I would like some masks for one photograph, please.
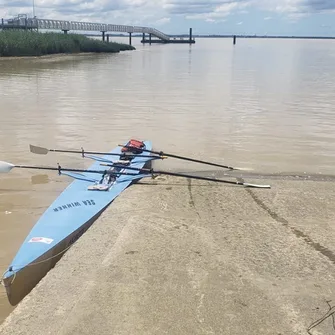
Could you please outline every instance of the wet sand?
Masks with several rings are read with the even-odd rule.
[[[251,189],[186,179],[159,177],[155,180],[147,179],[127,189],[102,215],[81,239],[70,249],[56,266],[16,308],[0,327],[0,334],[177,334],[307,334],[307,328],[329,310],[328,301],[335,306],[335,206],[335,185],[333,181],[261,179],[246,179],[247,182],[271,184],[271,190]],[[331,316],[311,330],[311,334],[333,334]]]

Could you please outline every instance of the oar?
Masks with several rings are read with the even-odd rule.
[[[260,188],[271,188],[271,186],[269,185],[260,185],[241,182],[235,181],[237,182],[212,178],[197,176],[171,172],[165,171],[159,171],[151,169],[143,169],[133,167],[129,167],[125,166],[124,168],[126,169],[139,171],[140,173],[155,174],[160,174],[174,176],[188,178],[202,180],[210,181],[215,182],[231,184],[235,185],[239,185],[247,187]],[[106,166],[121,167],[116,164],[108,164],[102,163],[99,165]]]
[[[35,146],[30,144],[30,150],[31,152],[36,154],[45,155],[49,152],[73,153],[80,153],[84,158],[84,154],[99,155],[120,156],[126,157],[127,156],[123,153],[114,153],[104,152],[88,151],[84,151],[84,149],[80,150],[72,150],[52,149],[48,149],[43,147]],[[139,156],[145,158],[154,158],[154,156],[150,155],[144,155],[132,154],[128,156]],[[164,159],[168,157],[165,157],[160,155],[160,156],[156,157],[158,158]]]
[[[59,164],[58,167],[49,167],[37,166],[19,165],[15,165],[7,162],[1,161],[0,162],[0,173],[8,173],[14,168],[36,169],[45,170],[51,170],[58,171],[60,175],[61,171],[75,172],[94,173],[105,174],[109,174],[116,175],[123,174],[125,173],[114,172],[116,171],[102,170],[86,170],[82,169],[62,168]],[[129,175],[138,175],[136,174],[126,174]],[[122,166],[117,166],[120,167],[124,167]]]
[[[248,168],[237,168],[229,166],[219,164],[201,160],[196,159],[182,156],[177,155],[163,152],[164,151],[156,151],[144,149],[141,148],[140,150],[144,152],[147,152],[155,154],[161,156],[165,156],[183,160],[199,163],[214,166],[224,168],[231,170],[252,170]],[[119,144],[118,146],[121,146],[127,148],[133,148],[132,146],[128,146]]]
[[[115,172],[107,170],[102,171],[100,170],[87,170],[79,169],[63,168],[59,165],[56,167],[29,166],[27,165],[15,165],[4,161],[0,161],[0,173],[8,173],[14,168],[38,169],[43,170],[51,170],[58,171],[60,175],[62,171],[76,172],[97,173],[101,174],[124,175],[129,175],[136,176],[137,174],[126,173],[120,172]],[[215,182],[224,183],[249,187],[260,188],[270,188],[270,185],[259,185],[247,183],[230,181],[211,178],[196,176],[170,172],[164,171],[155,171],[152,169],[144,169],[129,167],[120,166],[112,164],[106,164],[102,163],[101,165],[108,166],[121,167],[125,169],[135,170],[145,174],[162,174],[180,177],[202,180],[210,181]]]

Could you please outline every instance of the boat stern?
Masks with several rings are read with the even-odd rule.
[[[3,285],[5,288],[9,303],[13,306],[16,306],[40,281],[55,265],[61,257],[62,255],[54,256],[57,251],[51,249],[33,262],[19,269],[15,269],[15,267],[9,267],[7,271],[4,275],[2,281]]]

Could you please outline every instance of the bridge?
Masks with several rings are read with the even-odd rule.
[[[0,28],[3,30],[10,29],[43,30],[59,30],[65,33],[69,31],[96,31],[102,33],[102,40],[105,41],[105,37],[109,42],[109,36],[108,32],[121,32],[129,34],[129,43],[131,46],[131,41],[132,33],[143,33],[142,43],[195,43],[194,39],[192,39],[192,28],[190,28],[190,33],[189,40],[178,40],[173,38],[154,28],[137,26],[120,25],[100,23],[82,22],[72,21],[54,20],[34,18],[28,18],[26,14],[21,14],[14,18],[6,20],[2,19]],[[149,34],[149,38],[147,41],[144,35]],[[153,40],[152,36],[158,38]]]

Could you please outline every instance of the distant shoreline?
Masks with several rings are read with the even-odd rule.
[[[335,36],[292,36],[268,35],[231,35],[233,34],[225,35],[227,34],[221,35],[198,35],[194,34],[193,33],[192,38],[232,38],[236,36],[236,38],[242,38],[265,39],[320,39],[335,40]],[[189,34],[181,34],[179,35],[167,35],[171,38],[182,38],[186,39],[189,38]],[[110,34],[110,36],[115,37],[128,37],[128,35],[124,34]],[[102,35],[94,34],[84,34],[86,36],[95,37],[99,37]],[[132,37],[142,37],[142,34],[133,34]]]
[[[237,39],[238,38],[244,38],[263,39],[335,39],[335,37],[328,37],[308,36],[257,36],[239,35],[235,35]],[[193,37],[202,38],[233,38],[234,35],[215,35],[201,36],[193,35]]]

